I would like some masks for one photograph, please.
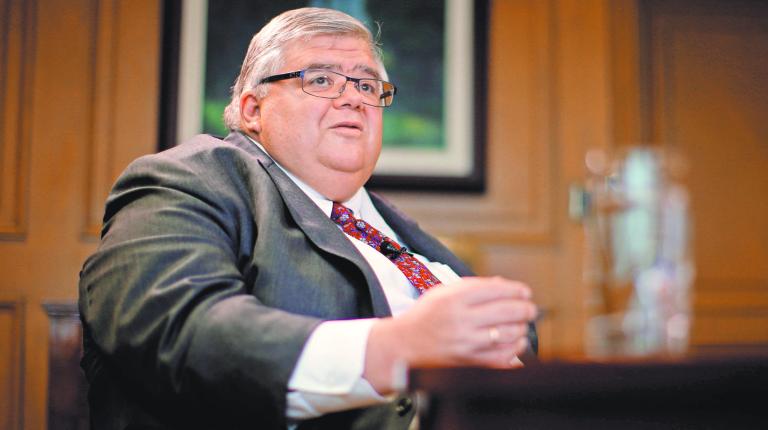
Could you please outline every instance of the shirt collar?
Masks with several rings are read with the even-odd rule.
[[[294,175],[274,159],[262,145],[251,137],[245,134],[246,137],[268,155],[281,170],[312,200],[326,215],[330,217],[332,210],[333,201],[328,199]],[[349,200],[340,203],[352,210],[354,215],[359,218],[365,218],[367,206],[372,204],[368,195],[365,189],[361,187],[355,193]]]

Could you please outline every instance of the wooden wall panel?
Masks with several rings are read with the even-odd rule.
[[[114,131],[116,96],[116,71],[119,48],[117,41],[116,28],[119,24],[118,6],[114,0],[101,1],[94,15],[94,31],[92,65],[92,127],[88,142],[86,185],[85,217],[83,223],[83,232],[86,236],[97,237],[100,231],[104,202],[113,180],[113,147],[116,143]]]
[[[556,2],[556,25],[557,32],[556,53],[558,114],[555,123],[559,145],[560,168],[558,225],[562,231],[558,252],[562,254],[556,264],[564,269],[559,270],[555,282],[558,307],[555,315],[559,355],[568,356],[579,356],[583,350],[583,331],[586,314],[585,305],[588,292],[584,279],[584,227],[580,222],[570,219],[565,206],[568,190],[571,186],[583,184],[585,177],[584,155],[591,148],[609,148],[612,144],[613,116],[613,100],[612,85],[614,60],[611,42],[611,30],[617,27],[611,25],[612,9],[622,2],[602,1],[563,0]]]
[[[103,210],[104,199],[116,176],[131,160],[156,150],[161,18],[161,2],[157,0],[139,0],[128,2],[116,0],[0,0],[0,53],[0,115],[2,135],[0,158],[0,204],[2,208],[0,242],[0,294],[24,297],[26,305],[21,328],[23,335],[22,371],[13,371],[23,385],[24,398],[0,399],[1,405],[20,405],[24,412],[17,415],[25,429],[43,429],[55,424],[48,422],[48,383],[62,376],[49,359],[50,321],[41,305],[52,302],[76,302],[79,269],[87,256],[93,252]],[[0,356],[7,357],[6,344],[0,344]],[[23,216],[17,216],[17,207],[24,210]],[[21,39],[29,46],[20,50]]]
[[[22,428],[23,372],[23,322],[24,316],[22,300],[12,300],[2,299],[0,303],[0,430],[17,430]]]
[[[752,1],[715,2],[711,1],[687,2],[679,1],[648,1],[650,49],[653,133],[654,141],[681,149],[687,157],[689,166],[686,182],[690,191],[692,212],[694,217],[694,250],[697,272],[692,340],[695,348],[753,348],[761,344],[768,350],[768,195],[768,88],[766,77],[768,69],[768,3]]]
[[[648,96],[647,89],[647,65],[643,63],[643,52],[645,40],[642,36],[643,18],[638,0],[615,0],[610,6],[610,20],[611,78],[609,82],[611,92],[612,146],[621,146],[646,144],[650,141]]]
[[[0,38],[0,238],[20,238],[26,231],[27,217],[29,158],[29,143],[30,91],[34,77],[32,71],[34,55],[34,35],[29,24],[33,19],[37,1],[2,0],[0,4],[0,25],[4,28],[3,33],[5,37]]]
[[[129,3],[116,0],[99,0],[95,13],[92,71],[93,76],[92,97],[92,128],[88,137],[88,161],[85,179],[86,194],[83,227],[83,233],[89,239],[96,239],[100,232],[105,200],[116,178],[129,163],[140,156],[155,151],[158,122],[159,72],[160,56],[159,33],[160,2],[153,0],[145,0]],[[144,23],[150,16],[156,26],[148,31]]]

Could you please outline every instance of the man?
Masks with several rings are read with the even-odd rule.
[[[101,246],[85,263],[80,283],[80,307],[84,328],[84,368],[91,384],[89,398],[94,428],[407,428],[415,412],[409,399],[396,396],[403,367],[474,365],[501,368],[521,366],[518,356],[529,348],[528,329],[536,313],[528,286],[500,278],[473,278],[469,269],[437,241],[379,197],[363,190],[381,150],[382,110],[392,102],[396,89],[388,79],[372,36],[360,22],[343,13],[325,9],[306,8],[287,12],[274,19],[253,37],[224,118],[233,132],[224,141],[201,135],[173,149],[136,160],[118,180],[106,204]]]

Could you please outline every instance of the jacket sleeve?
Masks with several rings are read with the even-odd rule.
[[[242,184],[236,180],[237,165],[228,165],[212,155],[206,159],[170,157],[162,153],[138,159],[118,180],[107,202],[100,248],[84,263],[80,284],[80,306],[84,327],[97,354],[116,375],[149,403],[178,403],[193,418],[196,406],[221,416],[282,424],[284,420],[287,383],[305,342],[320,320],[290,313],[265,306],[250,293],[250,281],[259,268],[251,268],[247,252],[256,238],[257,230]]]

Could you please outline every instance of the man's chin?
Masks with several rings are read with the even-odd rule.
[[[344,175],[363,175],[367,172],[371,172],[373,170],[370,165],[366,162],[365,158],[357,154],[347,153],[328,160],[324,163],[321,163],[332,173],[336,173]]]
[[[319,191],[331,200],[341,202],[349,199],[356,193],[358,189],[364,185],[371,176],[371,172],[367,169],[363,170],[353,170],[331,169],[318,185],[324,189]]]

